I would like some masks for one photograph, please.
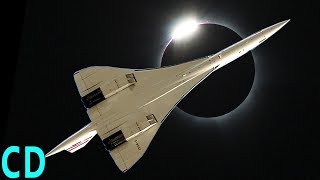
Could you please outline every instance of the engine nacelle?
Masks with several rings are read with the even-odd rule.
[[[129,74],[127,74],[119,77],[111,81],[107,82],[106,82],[103,84],[98,88],[92,91],[86,95],[81,98],[83,104],[86,108],[90,108],[106,99],[107,98],[115,94],[132,85],[136,83],[137,82],[135,77],[133,73]]]

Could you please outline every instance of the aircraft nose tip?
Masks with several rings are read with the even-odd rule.
[[[288,20],[283,21],[283,26],[287,24],[290,20],[291,19],[286,19]]]
[[[283,21],[277,24],[280,26],[278,26],[279,28],[280,29],[287,24],[290,20],[291,19],[288,19]]]
[[[267,28],[267,30],[270,34],[270,36],[277,32],[279,30],[284,26],[290,21],[290,19],[286,19],[288,20],[285,20],[273,25],[274,26],[269,26],[271,27]]]

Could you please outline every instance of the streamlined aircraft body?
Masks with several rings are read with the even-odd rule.
[[[258,46],[284,26],[290,20],[285,20],[255,33],[248,37],[218,52],[218,53],[197,59],[178,65],[153,69],[131,69],[102,66],[89,67],[78,71],[74,73],[74,79],[82,101],[86,109],[91,122],[46,154],[46,157],[50,156],[64,150],[68,151],[72,153],[82,148],[97,134],[101,139],[105,147],[109,152],[119,169],[124,172],[130,168],[142,157],[161,125],[172,110],[191,90],[212,73]]]

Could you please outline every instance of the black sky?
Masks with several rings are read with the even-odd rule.
[[[298,2],[272,0],[264,2],[258,1],[224,1],[127,1],[110,2],[106,1],[31,1],[11,6],[13,10],[8,15],[9,23],[6,27],[12,28],[8,49],[9,65],[4,67],[5,87],[4,97],[7,102],[6,117],[1,122],[3,143],[0,150],[12,145],[35,145],[47,152],[90,121],[82,105],[72,76],[75,71],[89,66],[102,65],[131,68],[150,68],[159,66],[162,52],[168,40],[171,28],[178,19],[191,13],[200,18],[223,23],[245,37],[263,28],[286,19],[292,19],[287,25],[271,38],[252,51],[256,68],[256,74],[252,97],[240,108],[221,118],[213,121],[185,116],[177,109],[172,112],[158,132],[146,153],[133,168],[124,174],[120,172],[103,146],[99,137],[95,137],[86,147],[73,154],[63,152],[47,159],[45,171],[39,179],[109,179],[184,178],[191,177],[213,179],[243,178],[258,179],[315,179],[320,176],[316,164],[315,148],[318,141],[316,134],[317,129],[315,112],[319,98],[316,70],[317,59],[312,52],[316,30],[315,23],[316,7],[313,2]],[[21,157],[11,157],[10,164],[13,170],[22,169],[23,161]]]

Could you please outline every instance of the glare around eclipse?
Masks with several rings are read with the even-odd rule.
[[[198,29],[198,24],[195,19],[188,19],[184,21],[177,25],[172,34],[172,39],[181,39],[191,35],[192,34]]]

